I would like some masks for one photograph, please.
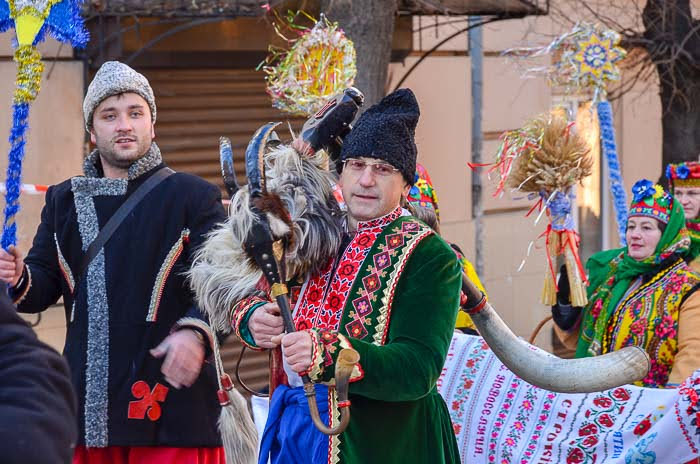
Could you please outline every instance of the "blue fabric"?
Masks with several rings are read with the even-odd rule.
[[[557,191],[552,199],[545,206],[549,208],[552,219],[551,220],[552,229],[556,231],[573,230],[576,228],[571,213],[572,202],[575,198],[575,196],[571,190],[568,194]],[[548,199],[545,191],[540,193],[544,201]]]
[[[285,385],[280,385],[275,390],[270,401],[269,412],[261,442],[258,464],[266,464],[269,456],[271,464],[303,464],[326,463],[329,443],[327,436],[318,431],[312,422],[307,401],[302,387],[292,388]],[[324,385],[316,385],[316,398],[320,415],[324,423],[328,426],[328,388]]]

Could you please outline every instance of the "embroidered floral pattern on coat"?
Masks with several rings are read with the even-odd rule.
[[[640,346],[650,354],[651,368],[647,376],[636,384],[640,386],[655,387],[664,387],[668,381],[677,351],[678,322],[680,307],[683,298],[700,280],[681,258],[677,263],[666,269],[621,301],[610,318],[610,323],[603,339],[603,353],[614,351],[626,346]]]
[[[337,331],[344,306],[351,287],[374,243],[385,227],[401,215],[401,209],[397,208],[389,214],[371,221],[358,223],[357,231],[346,249],[337,264],[330,262],[319,275],[311,278],[300,305],[295,321],[298,330],[304,330],[314,328]]]

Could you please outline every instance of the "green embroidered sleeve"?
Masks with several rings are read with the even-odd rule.
[[[388,334],[384,345],[378,345],[368,340],[361,340],[342,334],[319,331],[324,353],[321,379],[329,383],[333,378],[336,359],[341,348],[350,344],[360,355],[360,365],[351,380],[350,394],[384,401],[410,401],[423,397],[433,390],[441,372],[451,339],[458,310],[461,282],[461,268],[455,254],[442,239],[436,236],[430,236],[423,240],[412,254],[396,286],[391,310],[388,316]]]
[[[232,326],[236,334],[243,343],[248,347],[254,350],[263,350],[256,345],[253,337],[248,327],[248,321],[255,310],[268,302],[267,300],[256,296],[250,296],[252,297],[245,298],[233,306],[231,313],[231,320]]]

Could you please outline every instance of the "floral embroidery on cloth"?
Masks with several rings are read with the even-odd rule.
[[[693,376],[681,385],[679,392],[681,396],[681,400],[675,405],[675,413],[683,433],[683,435],[688,444],[695,453],[699,453],[700,443],[700,377]]]
[[[463,334],[454,334],[437,389],[446,401],[454,427],[462,462],[470,464],[531,464],[548,463],[587,464],[602,463],[625,464],[649,463],[682,464],[700,456],[700,369],[677,389],[654,389],[628,385],[592,394],[567,394],[550,392],[525,383],[500,363],[481,338]]]

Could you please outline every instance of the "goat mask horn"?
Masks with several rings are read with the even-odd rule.
[[[246,150],[245,158],[249,192],[252,198],[258,197],[266,192],[264,166],[264,154],[269,140],[274,130],[280,123],[275,123],[269,122],[258,129],[249,143]]]
[[[315,114],[305,122],[301,132],[301,138],[310,145],[314,151],[325,149],[333,163],[339,158],[343,139],[351,130],[351,124],[364,101],[364,95],[355,87],[346,88],[343,93],[332,98]]]
[[[241,188],[237,181],[233,159],[233,153],[230,139],[226,137],[220,137],[219,143],[220,161],[224,185],[229,195],[229,198],[233,198],[234,194]]]

